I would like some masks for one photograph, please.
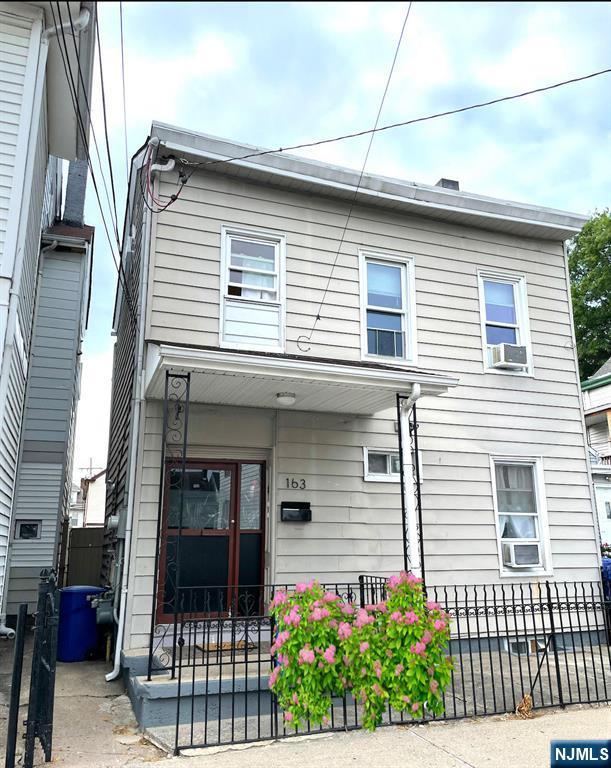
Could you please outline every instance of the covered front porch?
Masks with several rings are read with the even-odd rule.
[[[389,365],[338,362],[302,357],[151,345],[147,355],[146,400],[161,403],[160,470],[153,599],[153,627],[170,625],[177,610],[201,616],[260,614],[266,599],[264,584],[281,584],[314,577],[333,584],[355,582],[360,573],[389,573],[401,567],[423,573],[420,534],[421,509],[416,401],[419,397],[440,395],[457,381],[446,377]],[[399,483],[365,483],[360,456],[368,444],[372,452],[384,450],[398,462]]]

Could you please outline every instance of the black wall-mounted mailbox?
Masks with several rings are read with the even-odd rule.
[[[310,522],[312,519],[312,514],[310,504],[310,502],[295,502],[283,501],[281,504],[281,521],[294,522]]]

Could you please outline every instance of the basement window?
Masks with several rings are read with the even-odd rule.
[[[41,521],[21,520],[16,520],[15,527],[15,539],[24,540],[40,539],[41,535]]]

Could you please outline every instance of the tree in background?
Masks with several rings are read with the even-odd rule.
[[[593,216],[569,244],[569,266],[577,347],[581,379],[587,379],[611,357],[611,214],[608,209]]]

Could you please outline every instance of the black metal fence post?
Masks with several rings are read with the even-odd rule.
[[[28,716],[26,722],[24,768],[33,768],[36,737],[43,748],[46,763],[51,760],[52,746],[55,676],[57,653],[58,623],[57,586],[55,571],[42,570],[41,574],[35,623],[34,642],[28,711]]]
[[[22,603],[19,608],[16,630],[10,698],[7,733],[7,739],[5,768],[14,768],[15,764],[21,687],[27,613],[28,603]]]
[[[551,645],[553,653],[556,678],[558,689],[559,703],[562,709],[565,707],[560,666],[557,644],[557,642],[554,615],[554,605],[552,601],[551,589],[549,581],[546,581],[547,604],[548,606],[550,621],[551,641]]]

